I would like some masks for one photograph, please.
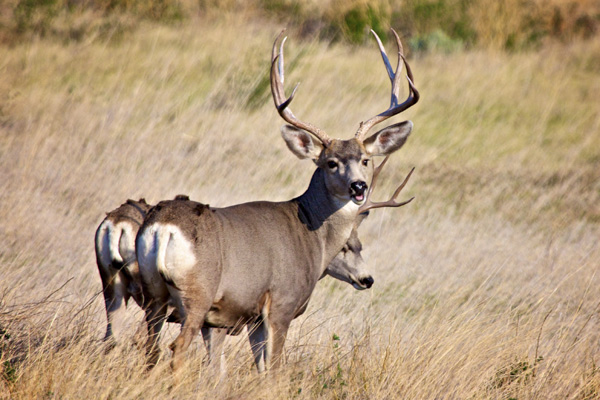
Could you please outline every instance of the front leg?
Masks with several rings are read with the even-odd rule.
[[[269,321],[268,338],[266,361],[270,368],[274,369],[279,367],[284,361],[284,345],[291,320],[285,319],[276,319],[271,317]]]
[[[226,371],[226,359],[223,350],[225,338],[227,333],[227,329],[202,327],[201,331],[209,359],[209,363],[214,371],[219,371],[223,376]]]
[[[288,319],[280,319],[274,320],[270,318],[266,319],[259,317],[256,321],[248,325],[249,339],[257,368],[260,374],[267,369],[279,367],[283,360],[283,350],[290,322]]]
[[[262,317],[258,317],[257,320],[251,323],[247,324],[248,336],[252,352],[254,356],[254,361],[259,373],[265,372],[266,368],[267,349],[268,341],[268,329],[267,324]]]

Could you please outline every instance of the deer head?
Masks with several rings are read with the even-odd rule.
[[[282,126],[281,133],[289,149],[301,159],[312,159],[323,174],[328,193],[341,202],[352,202],[359,206],[364,204],[368,187],[367,182],[372,172],[371,159],[375,156],[388,156],[403,146],[412,130],[413,125],[411,121],[406,121],[389,126],[367,137],[368,131],[377,124],[409,108],[419,100],[419,93],[415,87],[412,72],[403,54],[403,48],[397,33],[392,29],[398,49],[398,65],[394,71],[379,37],[372,31],[377,41],[383,61],[392,85],[390,106],[387,110],[361,123],[354,137],[346,140],[331,138],[322,130],[312,124],[301,121],[294,115],[289,106],[297,91],[298,84],[287,99],[283,88],[284,78],[284,65],[283,48],[286,38],[281,39],[284,32],[283,30],[275,41],[272,52],[271,77],[271,89],[275,105],[282,118],[291,125]],[[405,102],[399,103],[400,75],[402,64],[406,65],[409,94]]]

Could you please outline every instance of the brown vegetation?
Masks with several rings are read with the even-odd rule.
[[[254,372],[249,348],[243,338],[232,338],[226,347],[231,369],[220,387],[201,362],[205,352],[199,340],[175,386],[169,371],[167,345],[178,329],[173,325],[162,342],[165,358],[150,374],[143,371],[143,351],[133,345],[135,328],[143,317],[131,307],[131,339],[107,355],[102,345],[105,317],[93,246],[94,231],[105,214],[128,198],[144,197],[152,203],[186,192],[192,199],[219,206],[257,199],[282,200],[303,192],[314,167],[291,156],[278,132],[281,122],[269,98],[267,77],[271,44],[281,24],[227,15],[210,23],[172,26],[143,22],[122,41],[90,40],[63,42],[49,38],[18,42],[0,51],[0,398],[369,398],[562,398],[589,399],[599,397],[599,316],[600,124],[597,95],[600,91],[600,42],[597,37],[582,41],[548,43],[535,51],[511,53],[485,49],[419,55],[410,60],[423,99],[407,113],[416,128],[403,150],[392,158],[380,179],[379,194],[389,193],[414,165],[416,170],[404,192],[416,200],[399,210],[375,210],[359,231],[375,283],[371,290],[359,292],[332,280],[320,282],[305,316],[294,322],[286,348],[287,364],[276,374],[261,378]],[[288,81],[302,81],[294,112],[326,129],[333,136],[349,137],[363,119],[386,107],[389,87],[375,47],[290,40]]]

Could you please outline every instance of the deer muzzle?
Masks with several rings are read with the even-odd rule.
[[[374,282],[374,279],[369,275],[370,276],[363,277],[352,283],[352,285],[355,289],[359,290],[363,290],[371,288]]]
[[[352,199],[355,203],[360,205],[364,202],[365,198],[365,191],[366,191],[368,187],[365,181],[355,181],[350,184],[350,190],[349,188],[350,195]]]

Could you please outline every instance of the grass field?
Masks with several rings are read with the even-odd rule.
[[[205,350],[198,340],[177,384],[169,372],[167,346],[178,327],[170,327],[164,340],[165,359],[150,373],[143,372],[143,352],[134,345],[134,332],[143,317],[132,305],[124,345],[105,355],[101,341],[106,320],[93,248],[93,233],[105,214],[128,198],[144,197],[151,203],[182,193],[217,207],[258,199],[283,200],[298,195],[307,187],[313,166],[292,156],[279,136],[281,121],[271,102],[267,79],[271,44],[281,27],[272,23],[227,17],[217,21],[202,20],[171,27],[145,23],[123,41],[90,40],[70,44],[45,38],[0,49],[0,398],[155,398],[500,399],[600,398],[600,277],[596,277],[600,263],[600,39],[548,45],[532,52],[510,53],[482,50],[414,56],[409,59],[423,99],[405,114],[416,126],[406,146],[389,161],[378,190],[381,198],[391,191],[414,165],[417,169],[402,196],[417,196],[411,204],[398,210],[374,210],[359,231],[375,285],[362,293],[329,278],[319,282],[306,314],[294,322],[286,345],[287,364],[276,373],[258,376],[253,368],[249,348],[243,337],[232,338],[227,345],[229,372],[220,384],[202,362]],[[375,45],[360,47],[304,41],[291,37],[287,44],[287,87],[302,81],[294,103],[295,114],[340,138],[353,136],[359,122],[388,107],[389,84]]]

